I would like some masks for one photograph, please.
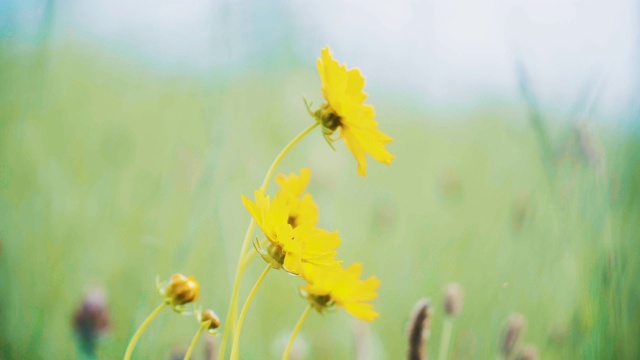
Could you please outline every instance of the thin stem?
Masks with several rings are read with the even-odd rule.
[[[267,188],[276,169],[284,157],[296,144],[316,127],[320,124],[316,122],[310,126],[294,138],[278,155],[271,165],[264,179],[262,184],[262,188],[266,191]]]
[[[263,281],[270,270],[272,265],[267,265],[267,266],[261,275],[256,282],[245,302],[240,314],[237,325],[237,328],[234,334],[233,343],[231,353],[231,360],[237,360],[239,351],[238,346],[242,327],[244,319],[248,310],[249,306],[257,291],[259,287]]]
[[[444,321],[443,325],[443,329],[440,346],[438,360],[446,360],[448,356],[448,353],[453,326],[453,318],[447,317]]]
[[[235,328],[236,322],[235,322],[237,311],[237,299],[239,292],[240,281],[245,268],[243,261],[245,253],[250,242],[249,240],[252,236],[255,225],[254,219],[252,218],[248,227],[242,247],[234,281],[230,303],[223,331],[218,358],[224,360],[225,356],[226,346],[228,338],[231,332],[235,332]]]
[[[131,339],[129,343],[124,356],[124,360],[128,360],[131,359],[132,354],[137,343],[142,334],[146,329],[154,318],[168,305],[164,302],[158,306],[144,321],[137,330],[134,335]]]
[[[206,321],[208,322],[203,323],[198,330],[192,340],[186,354],[185,355],[184,360],[189,360],[190,357],[193,352],[198,341],[202,333],[205,329],[209,327],[210,323],[210,321]]]
[[[247,258],[245,263],[245,258],[255,227],[255,222],[252,217],[244,238],[239,256],[229,307],[223,329],[223,335],[221,341],[218,359],[224,360],[227,340],[231,331],[235,331],[235,325],[237,309],[237,300],[239,292],[239,287],[244,270],[246,266],[251,258]],[[320,124],[315,122],[294,138],[276,157],[270,167],[262,183],[261,188],[266,191],[276,169],[284,157],[298,142]]]
[[[287,346],[284,353],[283,352],[282,360],[288,360],[290,355],[291,350],[293,346],[295,339],[300,331],[302,327],[302,326],[310,312],[313,306],[309,305],[302,314],[292,333]]]

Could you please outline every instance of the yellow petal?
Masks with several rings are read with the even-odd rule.
[[[377,318],[379,314],[373,310],[373,305],[365,303],[348,303],[343,306],[345,310],[355,317],[362,320],[372,322]]]
[[[354,133],[347,128],[342,128],[341,135],[344,139],[346,145],[349,151],[353,154],[356,159],[358,165],[357,170],[358,175],[362,176],[366,176],[367,161],[366,160],[366,154],[362,146],[358,140]]]
[[[301,261],[300,255],[295,253],[287,253],[284,260],[284,266],[285,270],[293,274],[298,274],[300,273]]]

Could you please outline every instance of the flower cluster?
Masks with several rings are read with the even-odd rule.
[[[264,249],[257,240],[254,245],[263,258],[276,269],[283,269],[292,274],[301,276],[307,283],[300,290],[314,308],[321,312],[327,308],[335,306],[342,307],[354,316],[363,320],[372,321],[377,315],[372,304],[365,303],[375,298],[379,282],[374,276],[364,281],[359,279],[363,265],[357,262],[346,269],[342,268],[342,262],[337,260],[337,248],[342,242],[337,232],[331,232],[317,227],[318,219],[318,209],[310,194],[304,193],[312,172],[305,167],[299,174],[278,175],[277,179],[280,189],[271,201],[262,189],[255,191],[255,203],[243,196],[243,203],[265,235],[267,244]]]
[[[365,81],[359,69],[348,69],[334,60],[328,47],[321,50],[321,56],[317,63],[325,103],[315,110],[306,102],[307,110],[316,121],[289,143],[279,154],[270,167],[263,183],[254,193],[253,199],[242,196],[243,204],[253,219],[249,226],[241,248],[218,357],[224,360],[228,336],[233,332],[231,360],[239,359],[239,338],[247,310],[259,287],[271,269],[281,269],[304,280],[305,284],[300,287],[300,292],[309,303],[293,333],[283,357],[287,360],[296,335],[311,309],[321,312],[338,306],[360,320],[373,321],[378,315],[371,302],[376,298],[380,281],[374,277],[361,279],[362,263],[355,263],[345,268],[337,256],[337,250],[342,241],[338,233],[319,227],[319,209],[312,196],[306,190],[311,178],[311,170],[307,168],[288,175],[278,174],[275,179],[280,189],[272,196],[268,195],[267,188],[279,163],[297,142],[317,127],[321,127],[324,138],[332,146],[336,139],[332,135],[337,131],[356,160],[358,175],[365,176],[367,167],[366,154],[383,163],[389,165],[395,157],[384,147],[393,140],[378,129],[373,106],[366,104],[367,95],[363,90]],[[167,284],[157,284],[163,302],[142,324],[131,340],[125,354],[125,360],[130,359],[136,343],[153,318],[165,307],[169,306],[179,313],[184,312],[186,304],[196,301],[199,296],[200,286],[194,278],[175,273]],[[255,253],[260,254],[268,265],[254,285],[238,316],[237,301],[243,272]],[[189,358],[201,333],[206,330],[214,335],[221,322],[212,310],[196,311],[200,326],[184,358]],[[255,223],[265,236],[253,241],[255,252],[250,249]]]
[[[270,269],[282,269],[291,274],[301,277],[306,283],[299,291],[310,304],[298,323],[282,359],[287,359],[296,335],[311,309],[321,312],[334,307],[341,307],[356,318],[367,321],[374,321],[378,315],[371,302],[376,298],[380,281],[374,277],[361,280],[362,264],[356,263],[345,268],[337,257],[337,249],[342,241],[337,232],[332,232],[319,227],[319,210],[311,195],[305,192],[311,177],[311,169],[302,168],[298,174],[277,175],[276,180],[280,188],[273,197],[267,195],[267,186],[275,168],[292,146],[316,126],[321,127],[323,136],[332,148],[335,141],[333,135],[337,130],[356,159],[358,175],[365,176],[367,167],[366,154],[378,161],[389,165],[395,157],[384,147],[393,140],[378,129],[373,106],[364,103],[368,96],[363,90],[365,81],[359,69],[348,69],[334,60],[328,47],[322,49],[317,63],[325,103],[315,110],[305,101],[308,111],[316,123],[293,140],[278,156],[272,165],[262,186],[255,191],[253,201],[243,195],[242,202],[264,235],[264,239],[256,238],[253,243],[256,250],[269,265],[257,281],[242,309],[234,338],[231,356],[232,360],[238,359],[239,335],[247,308],[264,278]],[[234,288],[237,289],[245,262],[244,252],[253,228],[250,224],[241,255]],[[233,291],[229,314],[233,315],[237,290]],[[225,336],[223,336],[220,357],[224,357]]]

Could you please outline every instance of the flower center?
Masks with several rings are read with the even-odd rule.
[[[286,255],[282,248],[278,245],[270,242],[266,249],[269,257],[276,262],[281,265],[284,263],[285,255]]]
[[[334,300],[333,300],[329,294],[325,295],[310,295],[309,293],[308,297],[307,297],[313,307],[320,312],[323,310],[333,307],[335,304]]]
[[[321,107],[319,116],[323,127],[331,131],[332,132],[336,130],[341,124],[341,118],[329,104],[325,104]]]

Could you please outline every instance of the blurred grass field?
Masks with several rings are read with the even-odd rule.
[[[0,83],[0,353],[3,359],[65,359],[79,356],[70,320],[88,287],[99,286],[106,288],[112,320],[111,332],[98,345],[99,359],[120,358],[133,331],[160,301],[153,282],[177,272],[195,275],[202,284],[201,304],[225,316],[237,255],[249,219],[239,195],[253,193],[277,152],[311,121],[304,107],[302,96],[319,103],[321,96],[312,58],[307,68],[248,73],[232,79],[170,76],[93,51],[69,47],[52,53],[45,61],[29,52],[1,52]],[[640,301],[638,241],[640,226],[640,144],[636,133],[596,128],[592,136],[604,143],[600,158],[588,160],[569,122],[556,122],[549,132],[556,151],[551,172],[547,172],[524,106],[489,106],[444,122],[420,110],[425,104],[401,103],[381,92],[370,91],[381,129],[396,139],[389,147],[398,159],[389,167],[371,162],[367,178],[356,177],[355,161],[341,142],[334,153],[316,131],[302,141],[278,169],[285,174],[309,166],[313,173],[310,191],[320,206],[321,226],[342,233],[341,257],[348,263],[364,261],[364,275],[376,275],[383,281],[375,304],[381,315],[368,329],[371,359],[397,359],[405,356],[407,345],[405,330],[409,313],[418,298],[431,297],[435,310],[428,347],[431,358],[437,355],[443,316],[442,292],[447,282],[458,281],[465,291],[465,306],[455,324],[450,356],[456,359],[489,359],[498,356],[500,332],[509,314],[519,311],[529,319],[525,341],[536,345],[544,359],[635,359],[640,355]],[[270,274],[250,311],[241,341],[243,359],[279,358],[273,347],[279,335],[291,330],[306,304],[297,294],[299,280],[278,272]],[[355,334],[363,328],[343,311],[312,316],[301,331],[309,346],[309,359],[346,359],[355,357]],[[186,348],[197,327],[193,319],[166,313],[145,333],[135,353],[138,358],[168,359],[173,351]],[[242,300],[264,265],[258,260],[251,265],[243,281]]]

